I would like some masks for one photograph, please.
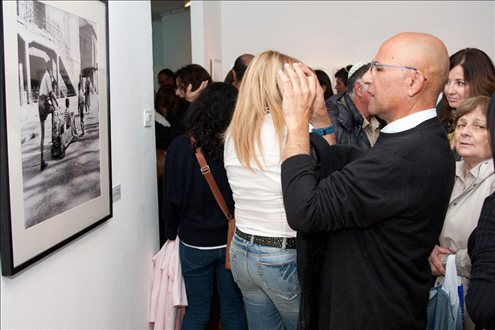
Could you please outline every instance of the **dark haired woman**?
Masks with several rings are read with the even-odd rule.
[[[452,139],[455,128],[453,124],[453,120],[452,113],[462,102],[471,97],[480,96],[485,96],[490,97],[495,90],[495,68],[492,61],[487,54],[480,50],[475,48],[465,48],[450,56],[450,70],[448,80],[445,86],[443,96],[438,108],[440,122],[444,125],[452,147],[456,144]]]
[[[338,70],[335,74],[335,89],[337,94],[340,93],[347,91],[347,83],[349,70],[351,69],[353,65],[349,65],[345,67]]]
[[[209,73],[201,66],[197,64],[191,64],[181,68],[175,73],[176,85],[176,95],[192,103],[194,100],[201,92],[206,86],[212,83],[212,79]]]
[[[176,85],[175,93],[179,98],[179,104],[176,111],[168,114],[166,119],[169,121],[172,126],[179,127],[183,132],[184,128],[184,117],[190,104],[199,96],[206,86],[212,83],[212,79],[210,75],[202,66],[195,64],[191,64],[183,67],[175,73]]]
[[[324,97],[325,101],[329,99],[333,94],[334,96],[330,79],[326,73],[322,70],[314,70],[314,71],[317,76],[319,82],[324,92]]]
[[[238,90],[234,86],[223,83],[213,83],[207,87],[190,106],[187,114],[186,129],[187,133],[176,138],[169,146],[165,163],[164,184],[163,217],[165,224],[165,236],[170,240],[175,240],[177,234],[181,240],[179,251],[188,302],[181,329],[204,329],[208,323],[212,296],[215,283],[219,293],[221,319],[227,329],[248,329],[241,293],[233,279],[231,272],[225,268],[226,249],[228,222],[217,203],[206,180],[201,172],[199,164],[195,156],[195,147],[200,147],[205,157],[211,172],[233,215],[234,203],[224,167],[222,134],[230,123],[235,105]],[[192,146],[189,136],[194,136],[197,142]]]

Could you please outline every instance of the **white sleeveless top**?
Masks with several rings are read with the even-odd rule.
[[[261,236],[272,237],[296,237],[296,232],[290,228],[287,222],[283,201],[281,179],[281,167],[282,157],[271,114],[266,114],[261,129],[261,134],[263,158],[258,149],[257,156],[261,163],[265,165],[263,171],[258,168],[257,164],[252,161],[251,166],[255,172],[245,166],[241,165],[237,157],[232,140],[227,138],[224,151],[224,162],[229,183],[233,192],[233,196],[235,203],[235,212],[236,226],[244,233]]]

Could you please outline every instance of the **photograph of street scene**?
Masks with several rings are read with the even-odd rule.
[[[100,124],[98,73],[97,24],[90,21],[37,1],[17,1],[18,74],[19,78],[19,110],[21,125],[22,170],[24,205],[24,221],[26,229],[40,223],[100,196],[101,192],[100,163]]]

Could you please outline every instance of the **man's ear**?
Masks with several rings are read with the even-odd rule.
[[[237,75],[234,69],[230,70],[232,71],[233,78],[233,82],[237,82]]]
[[[413,75],[410,75],[407,79],[408,96],[412,97],[419,93],[423,88],[426,81],[426,80],[422,72],[418,70],[415,70]]]
[[[362,96],[364,91],[363,92],[363,87],[361,83],[358,81],[357,80],[354,84],[354,91],[356,95],[360,97]]]

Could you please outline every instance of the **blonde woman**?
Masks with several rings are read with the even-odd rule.
[[[282,110],[282,83],[278,75],[278,71],[290,68],[284,64],[294,65],[298,60],[274,51],[267,51],[256,56],[249,65],[242,81],[233,118],[226,132],[226,142],[224,152],[224,162],[235,203],[236,233],[233,239],[230,251],[232,274],[243,294],[250,330],[263,329],[295,329],[297,325],[301,289],[299,284],[296,266],[296,233],[287,223],[283,201],[281,182],[281,163],[286,133],[286,128]],[[323,92],[315,77],[318,93],[318,99],[325,110]]]

